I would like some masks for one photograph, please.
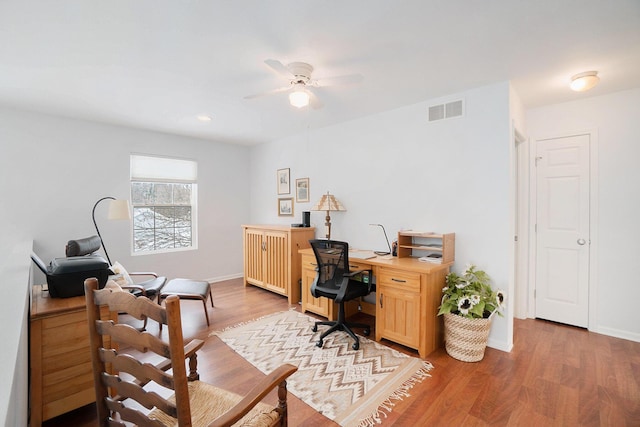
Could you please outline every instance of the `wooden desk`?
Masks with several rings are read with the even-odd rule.
[[[32,287],[30,322],[30,369],[31,427],[39,426],[46,420],[95,401],[91,356],[89,348],[89,337],[84,296],[69,298],[51,298],[48,292],[42,290],[42,285]],[[105,306],[105,316],[108,312]]]
[[[400,258],[388,256],[379,256],[369,259],[349,259],[351,269],[372,269],[376,280],[376,298],[375,307],[360,301],[362,311],[376,316],[375,331],[375,340],[379,341],[384,338],[418,350],[420,357],[425,357],[443,344],[443,321],[437,315],[446,276],[449,272],[450,264],[440,265],[421,262],[414,258]],[[334,303],[325,298],[314,298],[310,293],[310,288],[315,276],[316,261],[312,249],[300,250],[302,261],[302,312],[309,311],[334,320],[337,310]],[[347,314],[354,312],[352,307]]]

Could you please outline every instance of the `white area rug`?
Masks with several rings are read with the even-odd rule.
[[[342,426],[372,426],[380,423],[392,409],[394,400],[399,400],[409,396],[408,390],[429,376],[432,365],[420,359],[408,356],[364,337],[360,337],[360,350],[351,350],[352,341],[346,333],[336,332],[325,338],[323,348],[316,347],[315,343],[326,326],[320,326],[318,332],[311,332],[315,319],[292,310],[271,315],[211,334],[219,337],[236,352],[267,375],[283,363],[291,363],[299,368],[287,381],[289,391],[319,412]]]

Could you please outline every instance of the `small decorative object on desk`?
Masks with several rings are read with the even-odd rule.
[[[443,296],[438,315],[444,315],[445,323],[445,347],[448,354],[456,359],[467,362],[473,362],[482,360],[488,340],[492,318],[495,313],[501,315],[505,305],[505,293],[501,290],[493,291],[488,274],[471,264],[461,275],[452,272],[446,276],[446,285],[443,289]]]

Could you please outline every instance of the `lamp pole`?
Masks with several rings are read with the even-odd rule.
[[[95,228],[106,256],[110,266],[112,264],[108,254],[102,238],[98,228],[97,223],[95,217],[95,212],[96,208],[101,201],[109,199],[112,200],[117,200],[113,197],[109,196],[101,198],[97,201],[93,207],[92,213],[92,217]]]
[[[330,212],[328,209],[326,212],[325,223],[325,225],[327,229],[327,233],[326,236],[327,240],[330,240],[331,230],[330,216]]]

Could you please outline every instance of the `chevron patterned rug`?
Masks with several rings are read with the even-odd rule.
[[[417,358],[408,356],[360,336],[360,349],[356,351],[351,349],[352,340],[344,333],[334,333],[325,338],[323,348],[316,347],[315,343],[326,326],[320,326],[317,334],[311,331],[315,319],[295,311],[277,313],[214,333],[235,351],[265,374],[272,371],[283,363],[289,363],[298,366],[298,371],[287,380],[288,390],[320,413],[342,426],[371,426],[381,423],[394,406],[394,402],[409,396],[408,390],[429,376],[432,364]]]

